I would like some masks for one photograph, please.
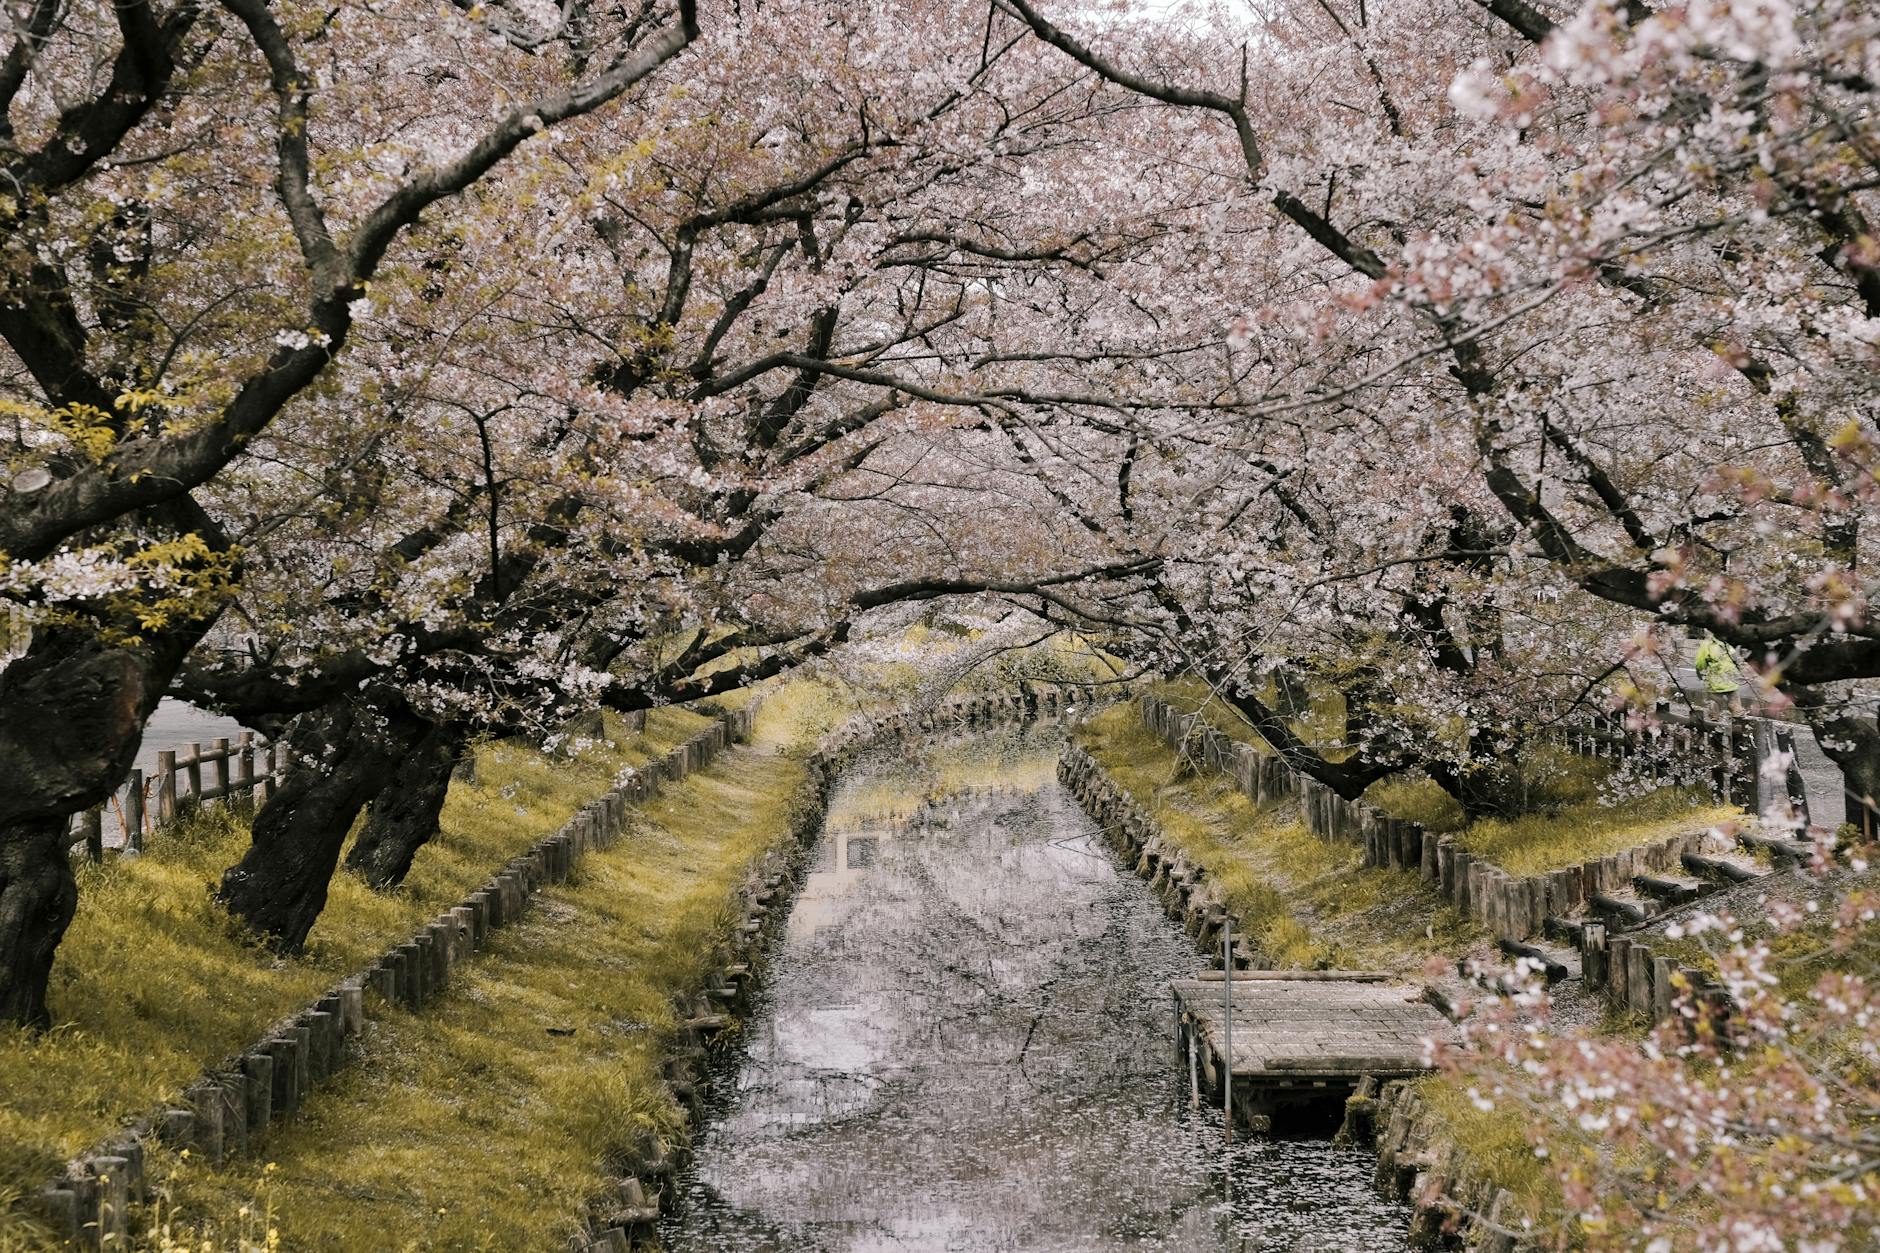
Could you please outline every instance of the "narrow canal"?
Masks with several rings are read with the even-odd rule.
[[[1175,1067],[1167,980],[1197,969],[1199,957],[1144,884],[1119,870],[1095,826],[1054,779],[1061,732],[1049,726],[885,749],[856,763],[838,780],[827,826],[776,953],[764,1000],[751,1019],[733,1080],[723,1081],[662,1238],[670,1250],[860,1251],[887,1250],[1402,1250],[1407,1213],[1371,1191],[1372,1156],[1318,1139],[1223,1139],[1218,1111],[1191,1109],[1185,1074]]]

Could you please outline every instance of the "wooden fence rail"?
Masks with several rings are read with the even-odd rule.
[[[186,752],[160,750],[154,772],[132,769],[124,785],[106,802],[74,817],[70,834],[72,848],[83,842],[86,857],[99,862],[104,855],[107,811],[116,819],[120,849],[141,853],[146,837],[183,814],[213,800],[243,797],[260,806],[271,795],[285,769],[285,744],[258,739],[252,732],[243,732],[238,739],[218,738],[209,745],[191,743]]]

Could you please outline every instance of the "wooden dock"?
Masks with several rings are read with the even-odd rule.
[[[1275,1114],[1292,1107],[1343,1099],[1366,1076],[1383,1079],[1425,1074],[1424,1041],[1453,1038],[1453,1025],[1423,998],[1418,988],[1392,982],[1389,975],[1359,972],[1237,971],[1232,984],[1232,1075],[1235,1124],[1268,1131]],[[1179,1064],[1189,1072],[1198,1098],[1204,1090],[1216,1106],[1220,1105],[1228,990],[1220,972],[1172,982]]]

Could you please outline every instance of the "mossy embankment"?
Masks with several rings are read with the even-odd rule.
[[[663,754],[709,722],[703,715],[675,709],[652,712],[643,733],[631,733],[610,717],[605,740],[564,761],[511,742],[488,743],[477,751],[475,782],[453,781],[438,838],[421,851],[405,883],[393,893],[374,892],[349,873],[335,875],[328,904],[303,954],[284,958],[251,941],[212,900],[212,888],[248,844],[247,816],[238,808],[211,807],[155,834],[145,856],[81,868],[79,910],[60,950],[48,998],[57,1026],[42,1036],[0,1028],[0,1233],[17,1199],[34,1191],[70,1158],[125,1123],[170,1101],[207,1066],[217,1064],[464,894],[611,784],[620,770]]]
[[[1530,749],[1518,773],[1523,812],[1516,816],[1468,821],[1459,804],[1434,781],[1415,772],[1380,781],[1367,790],[1363,800],[1392,817],[1414,821],[1434,832],[1451,833],[1473,854],[1518,877],[1575,866],[1673,835],[1745,819],[1740,807],[1715,803],[1707,788],[1671,785],[1644,791],[1617,786],[1612,763],[1544,743]],[[1196,712],[1216,730],[1264,752],[1271,751],[1250,726],[1200,682],[1183,678],[1154,686],[1154,694],[1187,712]],[[1336,740],[1332,725],[1344,712],[1323,702],[1293,724],[1308,743],[1326,744]],[[1336,760],[1344,750],[1331,750],[1325,755]]]
[[[284,1247],[295,1249],[566,1249],[579,1205],[602,1194],[646,1136],[673,1137],[682,1124],[659,1071],[676,1029],[674,998],[705,985],[713,955],[731,926],[737,889],[751,863],[793,831],[817,796],[802,750],[780,740],[782,715],[759,719],[756,743],[732,748],[707,770],[670,785],[635,813],[628,837],[579,861],[570,882],[544,888],[519,925],[493,933],[491,945],[421,1014],[375,1008],[361,1061],[344,1071],[271,1139],[261,1159],[220,1172],[172,1162],[167,1222],[193,1240],[234,1227],[243,1204],[266,1206]]]
[[[1405,870],[1363,869],[1360,845],[1325,841],[1309,833],[1292,805],[1259,808],[1222,772],[1194,769],[1146,728],[1134,703],[1113,706],[1079,727],[1074,738],[1156,822],[1166,840],[1203,870],[1241,926],[1243,936],[1279,968],[1378,969],[1411,973],[1434,957],[1452,956],[1482,940],[1480,932],[1416,875]]]

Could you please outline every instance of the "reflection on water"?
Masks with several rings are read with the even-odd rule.
[[[1196,969],[1198,957],[1143,884],[1118,872],[1090,822],[1054,780],[1055,733],[996,731],[913,758],[902,746],[857,763],[838,784],[827,831],[780,943],[765,1002],[751,1020],[735,1083],[724,1083],[663,1238],[674,1250],[1074,1250],[1117,1249],[1401,1250],[1405,1213],[1370,1191],[1370,1155],[1316,1141],[1241,1140],[1226,1148],[1211,1111],[1192,1111],[1174,1060],[1167,979]]]

